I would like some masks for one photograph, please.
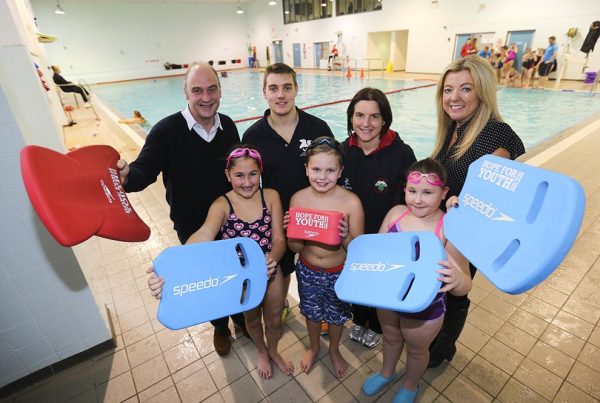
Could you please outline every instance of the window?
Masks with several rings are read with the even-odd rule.
[[[284,22],[286,24],[307,21],[325,18],[330,18],[332,15],[333,4],[331,0],[283,0]]]
[[[346,15],[373,11],[382,10],[382,0],[336,0],[336,15]]]

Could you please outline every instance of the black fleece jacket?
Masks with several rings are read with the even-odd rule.
[[[386,214],[395,205],[404,202],[403,189],[408,168],[416,159],[412,148],[402,140],[396,132],[390,131],[393,135],[393,139],[390,144],[366,155],[361,148],[356,145],[351,145],[350,136],[342,144],[342,150],[344,158],[344,169],[338,184],[358,195],[362,202],[365,213],[365,233],[377,233]]]

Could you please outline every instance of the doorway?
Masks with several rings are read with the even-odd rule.
[[[278,40],[280,41],[273,41],[273,47],[274,57],[275,63],[283,63],[283,58],[282,41]]]
[[[380,70],[385,70],[389,63],[394,71],[404,71],[406,68],[406,60],[409,30],[400,30],[398,31],[369,32],[367,38],[367,57],[365,60],[365,65],[359,67],[364,67],[367,71]]]
[[[509,31],[507,35],[506,45],[510,47],[513,42],[517,45],[518,51],[517,56],[515,62],[515,67],[520,73],[522,69],[522,57],[524,52],[526,48],[531,48],[533,41],[533,37],[536,30],[526,30],[522,31]]]
[[[318,69],[323,68],[327,68],[329,52],[330,52],[329,47],[329,42],[314,42],[314,68]]]
[[[296,68],[300,68],[301,66],[301,47],[300,43],[294,43],[293,46],[293,67]]]

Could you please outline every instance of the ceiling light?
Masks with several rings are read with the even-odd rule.
[[[322,7],[326,7],[327,5],[327,3],[323,2],[321,4]]]
[[[274,0],[272,0],[268,2],[268,4],[269,6],[273,6],[277,5],[277,2]]]
[[[238,7],[236,11],[236,14],[240,15],[244,13],[244,11],[241,7],[241,2],[242,1],[238,0]]]
[[[62,9],[62,8],[58,2],[57,1],[57,5],[55,9],[54,13],[58,15],[63,15],[67,13]]]
[[[287,16],[288,14],[289,16],[290,12],[289,10],[285,10],[285,12],[284,12]]]

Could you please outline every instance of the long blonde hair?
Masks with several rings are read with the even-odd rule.
[[[498,108],[496,94],[496,80],[494,72],[490,64],[485,60],[477,55],[470,55],[455,61],[448,65],[442,74],[437,86],[436,95],[437,118],[438,120],[436,141],[432,155],[433,158],[440,152],[444,145],[446,136],[453,122],[443,108],[443,92],[445,79],[448,73],[453,73],[463,71],[467,71],[471,74],[474,84],[476,95],[478,96],[480,103],[472,118],[461,142],[452,156],[453,159],[457,159],[464,155],[474,142],[479,134],[490,120],[503,121]]]

